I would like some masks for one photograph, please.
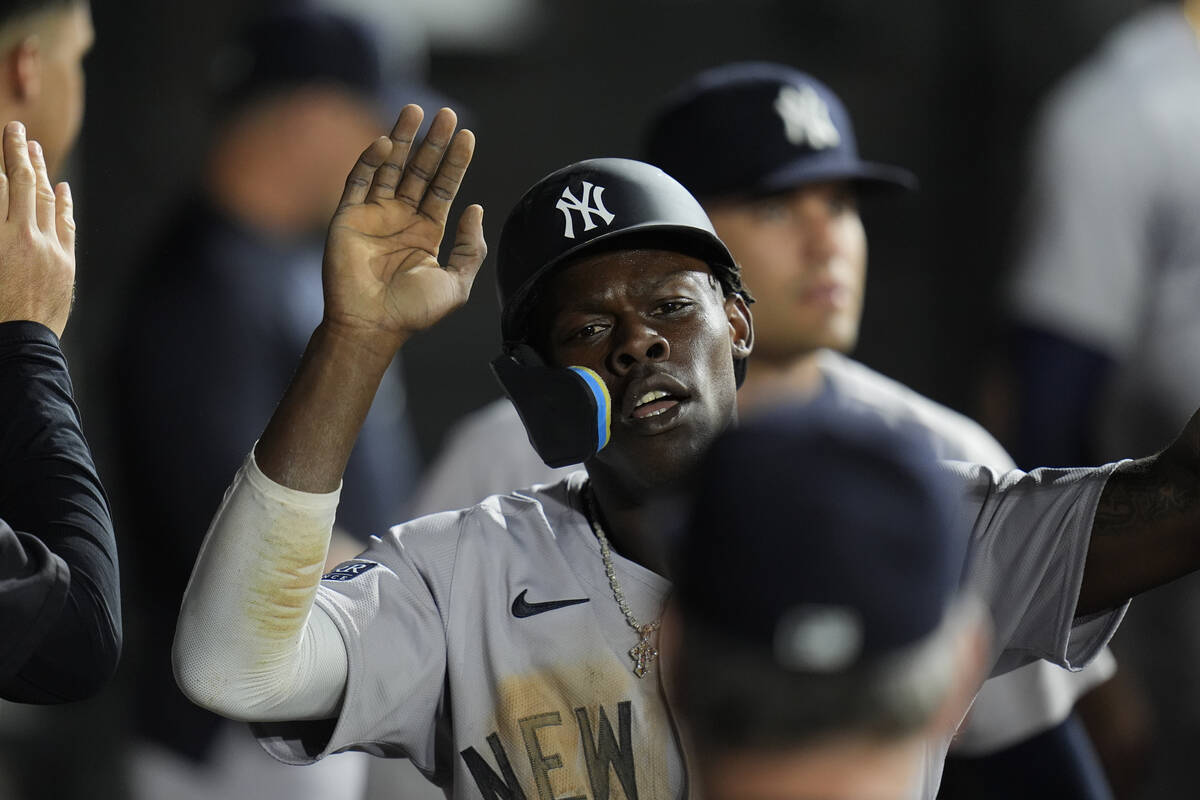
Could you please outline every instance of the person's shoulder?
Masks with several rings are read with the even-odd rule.
[[[876,407],[884,414],[899,417],[928,417],[938,420],[968,420],[956,412],[920,394],[904,384],[845,355],[827,350],[821,353],[820,366],[823,375],[831,382],[833,390],[840,396],[845,396]]]
[[[465,415],[452,426],[447,438],[449,451],[451,445],[478,447],[483,444],[490,446],[508,445],[528,452],[529,457],[537,458],[520,417],[508,397],[500,397]],[[512,458],[512,453],[504,452],[505,458]]]
[[[1197,57],[1195,33],[1178,4],[1169,5],[1163,4],[1149,7],[1133,15],[1111,33],[1097,55],[1096,62],[1113,70],[1137,75],[1150,82],[1154,72],[1184,61],[1194,63]]]
[[[1178,8],[1159,7],[1147,9],[1131,18],[1111,32],[1094,53],[1069,71],[1048,95],[1043,114],[1047,125],[1068,129],[1075,135],[1083,135],[1096,126],[1100,134],[1117,126],[1132,126],[1141,121],[1136,109],[1151,110],[1163,97],[1176,95],[1175,76],[1186,76],[1189,82],[1195,83],[1196,51],[1194,34]],[[1104,125],[1093,125],[1099,118]]]
[[[556,570],[562,567],[560,536],[578,531],[579,523],[571,521],[573,497],[578,498],[579,484],[587,476],[581,473],[560,483],[531,490],[490,496],[469,507],[424,515],[395,526],[374,538],[367,550],[357,561],[387,564],[398,575],[412,570],[431,586],[469,585],[480,579],[481,573],[498,574],[511,568]]]
[[[422,513],[471,504],[490,495],[560,480],[577,468],[554,469],[545,465],[530,445],[525,429],[515,409],[507,398],[502,397],[465,416],[450,429],[441,452],[426,474],[414,498],[412,508]]]
[[[166,343],[173,347],[192,347],[201,353],[209,347],[213,335],[232,328],[234,323],[245,316],[242,285],[251,281],[263,282],[257,260],[237,257],[234,248],[228,246],[229,225],[207,200],[197,194],[191,194],[165,215],[159,231],[151,236],[149,245],[137,256],[130,287],[117,328],[123,348],[143,346],[157,351]]]
[[[515,408],[507,398],[500,397],[465,415],[452,427],[447,441],[456,442],[519,443],[529,448],[525,430]]]
[[[900,382],[842,354],[827,350],[822,352],[820,362],[821,372],[830,383],[836,398],[842,401],[853,401],[870,406],[890,421],[924,422],[930,427],[941,428],[957,423],[961,415],[918,393]]]
[[[579,470],[551,483],[491,495],[472,505],[455,510],[441,511],[423,515],[392,527],[389,532],[402,545],[433,539],[443,540],[451,536],[459,538],[480,536],[492,538],[499,536],[515,537],[540,536],[554,529],[554,520],[573,510],[587,474]]]
[[[929,434],[935,451],[940,458],[980,463],[1005,472],[1014,466],[1012,459],[996,439],[978,423],[962,414],[918,393],[905,385],[846,356],[830,351],[822,353],[821,368],[838,400],[862,405],[881,415],[889,424],[916,427]]]

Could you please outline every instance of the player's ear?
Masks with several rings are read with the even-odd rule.
[[[748,304],[742,295],[737,293],[731,293],[725,297],[724,304],[726,316],[729,326],[733,356],[735,360],[742,360],[749,356],[753,347],[753,320]]]
[[[9,90],[14,100],[26,103],[36,100],[41,95],[42,85],[42,45],[38,35],[32,34],[21,39],[13,45],[4,58],[4,68]]]

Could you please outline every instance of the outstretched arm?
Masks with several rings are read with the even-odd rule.
[[[303,491],[326,492],[337,489],[349,454],[383,374],[400,347],[414,333],[427,328],[464,303],[486,251],[482,233],[482,207],[470,206],[460,218],[453,246],[444,266],[437,261],[450,207],[473,154],[474,136],[467,130],[454,133],[456,118],[447,108],[436,116],[423,143],[408,161],[409,151],[423,114],[416,105],[403,109],[390,138],[380,137],[362,155],[348,177],[342,200],[330,226],[323,268],[325,311],[323,321],[312,337],[298,371],[256,447],[256,456],[264,473],[282,485]]]
[[[469,130],[456,133],[454,112],[443,108],[415,153],[409,153],[423,114],[417,106],[404,108],[390,137],[380,137],[365,150],[350,173],[328,236],[323,267],[325,312],[294,377],[246,466],[240,471],[215,518],[185,594],[174,646],[175,673],[182,689],[195,702],[227,716],[260,721],[329,717],[337,711],[346,678],[344,643],[323,612],[313,608],[343,469],[385,369],[406,340],[463,304],[485,254],[479,206],[470,206],[463,214],[444,266],[437,261],[448,213],[473,153],[474,139]]]
[[[1168,582],[1200,568],[1200,411],[1196,412],[1178,438],[1162,453],[1121,465],[1110,478],[1102,494],[1095,517],[1077,610],[1082,615],[1118,606],[1136,594]]]
[[[27,140],[21,123],[11,121],[4,129],[0,160],[0,519],[0,697],[25,702],[51,703],[84,698],[98,691],[115,671],[121,642],[121,628],[116,545],[107,500],[82,431],[65,359],[58,345],[71,308],[75,271],[75,228],[67,183],[52,188],[40,146]]]

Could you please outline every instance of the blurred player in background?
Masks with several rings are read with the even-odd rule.
[[[220,501],[229,470],[239,463],[247,436],[254,439],[293,371],[293,360],[322,314],[320,269],[322,234],[338,201],[348,162],[385,126],[378,109],[385,82],[374,40],[365,28],[347,17],[301,7],[262,16],[220,54],[215,66],[221,117],[202,171],[202,183],[176,213],[143,265],[115,353],[113,380],[124,479],[138,639],[136,651],[135,740],[131,760],[132,789],[137,798],[357,798],[365,780],[365,761],[352,757],[334,759],[323,769],[307,773],[285,769],[262,753],[245,729],[189,704],[174,685],[169,656],[177,608],[215,503]],[[383,375],[379,397],[348,465],[354,499],[339,515],[335,561],[360,550],[369,534],[380,532],[395,519],[416,479],[417,463],[398,362]]]
[[[83,120],[85,79],[83,60],[92,47],[94,36],[89,3],[85,0],[11,0],[0,5],[0,50],[3,60],[0,76],[0,113],[5,121],[19,119],[26,125],[28,139],[37,141],[42,148],[48,172],[52,179],[59,174],[75,143]]]
[[[1014,452],[1022,466],[1041,463],[1087,463],[1129,456],[1163,447],[1187,421],[1200,389],[1200,225],[1200,1],[1154,4],[1119,27],[1093,56],[1067,76],[1046,101],[1032,147],[1032,172],[1023,231],[1010,288],[1010,312],[1015,324],[1009,349],[1015,382]],[[1125,670],[1121,694],[1106,694],[1107,703],[1087,707],[1098,718],[1092,729],[1124,797],[1167,798],[1191,794],[1200,778],[1190,744],[1200,739],[1200,689],[1192,679],[1200,657],[1200,581],[1191,576],[1137,603],[1113,645]]]

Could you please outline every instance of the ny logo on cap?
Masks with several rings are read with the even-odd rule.
[[[800,88],[786,86],[782,88],[774,104],[774,108],[784,122],[786,138],[794,145],[801,146],[807,142],[810,147],[819,150],[839,145],[841,136],[831,119],[828,107],[813,87],[806,85]]]
[[[608,211],[603,202],[602,197],[604,187],[595,185],[587,181],[583,181],[582,199],[577,199],[571,192],[569,187],[564,188],[560,200],[556,203],[556,208],[564,213],[565,221],[564,238],[575,239],[575,234],[573,224],[572,210],[579,212],[584,223],[584,231],[592,230],[598,226],[592,219],[593,214],[601,218],[606,226],[612,223],[615,215]]]

